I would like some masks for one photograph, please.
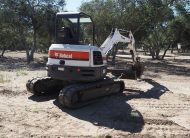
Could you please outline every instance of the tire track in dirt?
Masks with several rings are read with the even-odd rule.
[[[157,136],[163,137],[161,136],[172,137],[189,137],[190,135],[190,130],[182,126],[170,119],[171,118],[180,115],[182,112],[190,110],[190,97],[189,95],[181,94],[177,94],[170,92],[166,92],[157,99],[151,98],[141,97],[143,98],[132,99],[127,102],[134,108],[138,110],[142,113],[145,124],[144,128],[142,132],[143,133],[150,133],[154,135],[152,136],[159,137]],[[186,119],[188,118],[183,118]]]
[[[57,106],[53,104],[54,99],[49,98],[46,102],[42,96],[41,101],[33,101],[28,98],[32,95],[24,92],[17,93],[6,90],[0,93],[0,112],[0,130],[10,137],[16,134],[20,134],[21,137],[28,136],[29,132],[34,135],[41,134],[44,136],[47,134],[54,137],[57,133],[59,137],[69,136],[74,137],[75,135],[84,137],[98,133],[101,135],[110,132],[109,134],[113,137],[127,137],[131,138],[142,137],[190,137],[190,130],[179,125],[173,121],[167,118],[178,116],[181,112],[190,110],[190,96],[183,94],[176,94],[167,90],[158,97],[155,98],[153,94],[146,93],[147,89],[152,89],[145,81],[137,82],[131,81],[130,89],[137,92],[126,93],[126,97],[116,96],[105,98],[98,103],[83,109],[78,109],[81,111],[74,111],[60,110]],[[138,110],[142,115],[143,124],[126,118],[130,114],[127,112],[134,109]],[[142,130],[135,134],[130,134],[129,130],[132,126],[137,128],[139,124]],[[115,124],[119,126],[117,130],[110,127],[111,126],[115,126]],[[124,128],[130,127],[126,131],[122,130],[122,124]]]
[[[177,111],[182,110],[189,110],[190,108],[190,104],[189,102],[181,103],[175,104],[177,103],[159,103],[158,101],[158,103],[143,101],[143,103],[140,103],[138,100],[137,102],[133,102],[131,103],[130,101],[131,104],[137,108],[145,109],[149,108],[147,109],[155,109],[159,110],[157,109],[164,110],[179,110]]]

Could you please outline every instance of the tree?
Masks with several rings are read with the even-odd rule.
[[[173,25],[173,30],[175,30],[174,33],[176,36],[180,36],[177,38],[179,39],[179,43],[181,43],[184,49],[190,49],[190,39],[189,41],[190,35],[190,12],[188,8],[190,7],[186,5],[188,4],[179,3],[176,5],[176,9],[178,13],[178,15],[172,25]],[[189,4],[190,6],[190,1]],[[177,28],[174,28],[175,27]]]
[[[3,57],[6,49],[14,49],[15,45],[15,42],[19,42],[17,40],[17,35],[15,31],[14,30],[14,26],[10,23],[10,19],[12,19],[8,17],[14,17],[14,14],[13,14],[9,11],[6,9],[2,9],[2,5],[1,7],[0,16],[0,39],[1,37],[0,42],[0,48],[2,52],[1,53],[0,57]]]
[[[27,61],[29,64],[32,60],[33,62],[34,54],[38,46],[39,42],[41,38],[40,34],[44,33],[43,38],[45,38],[51,42],[52,37],[53,36],[48,33],[52,33],[52,20],[54,15],[55,17],[55,12],[56,12],[65,4],[65,0],[46,0],[48,1],[40,0],[14,0],[16,1],[10,0],[2,0],[2,3],[1,8],[3,12],[8,11],[11,15],[15,15],[13,16],[9,16],[9,14],[6,14],[7,18],[9,18],[9,20],[5,23],[10,25],[10,24],[14,27],[13,31],[17,33],[21,45],[25,48],[27,57]],[[50,15],[50,18],[47,18],[47,15]],[[49,12],[50,10],[50,13],[46,13]],[[45,33],[42,32],[47,32]]]
[[[58,1],[48,1],[44,2],[44,0],[29,0],[25,1],[21,0],[19,3],[18,11],[20,12],[19,17],[22,20],[20,21],[24,20],[23,21],[27,19],[28,23],[29,21],[28,27],[28,31],[32,36],[33,41],[32,46],[31,44],[29,48],[29,46],[25,45],[26,46],[27,62],[33,61],[33,56],[35,51],[37,47],[37,37],[39,37],[38,33],[40,32],[40,28],[49,22],[49,21],[43,18],[45,14],[46,15],[49,14],[45,12],[51,11],[56,12],[58,9],[59,8],[57,4],[61,2],[62,5],[64,2],[63,0],[56,2]],[[45,29],[49,30],[48,28]],[[48,27],[50,26],[45,26]]]
[[[177,0],[159,0],[155,1],[151,0],[94,0],[92,1],[83,3],[80,10],[85,12],[89,14],[94,18],[97,30],[96,32],[97,36],[98,42],[101,43],[109,33],[112,27],[122,28],[127,30],[131,30],[135,37],[137,46],[146,46],[147,49],[149,49],[153,59],[160,59],[160,51],[164,49],[164,53],[161,57],[162,60],[170,46],[175,44],[176,42],[173,35],[169,34],[170,33],[169,28],[170,22],[175,19],[174,15],[173,8],[178,2]]]

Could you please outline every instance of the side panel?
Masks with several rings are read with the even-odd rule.
[[[65,61],[64,67],[65,66],[74,66],[89,67],[90,66],[89,61],[85,61],[75,60],[69,60],[60,59],[48,58],[47,66],[52,65],[60,65],[60,61],[63,60],[61,61]]]
[[[49,53],[49,57],[52,58],[65,59],[72,60],[76,60],[89,61],[89,54],[90,56],[89,52],[72,51],[57,50],[50,50]]]
[[[106,65],[106,57],[101,51],[100,49],[94,46],[86,45],[78,45],[60,44],[52,44],[49,49],[49,56],[48,60],[47,65],[60,65],[60,61],[62,60],[65,62],[64,66],[73,66],[90,67],[101,67]],[[95,65],[94,64],[94,60],[93,51],[98,51],[102,53],[103,57],[103,64]]]

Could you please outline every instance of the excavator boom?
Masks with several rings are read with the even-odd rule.
[[[108,53],[114,46],[115,45],[120,42],[124,43],[128,43],[128,48],[129,46],[130,51],[132,51],[134,55],[133,56],[133,61],[136,62],[136,55],[135,44],[135,40],[131,31],[124,31],[126,32],[128,33],[128,37],[124,36],[119,32],[124,30],[119,30],[116,28],[114,28],[110,34],[100,47],[100,48],[105,55],[109,54]]]

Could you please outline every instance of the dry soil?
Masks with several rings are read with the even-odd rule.
[[[141,79],[135,80],[124,80],[125,84],[125,89],[123,94],[119,95],[111,96],[100,99],[90,105],[79,109],[71,110],[59,107],[57,103],[57,94],[39,97],[37,97],[26,91],[25,84],[27,80],[37,76],[46,76],[45,65],[42,57],[45,55],[39,54],[36,55],[37,58],[35,62],[28,66],[24,60],[25,54],[24,52],[10,52],[5,54],[6,58],[0,58],[0,138],[23,138],[27,137],[36,138],[81,137],[135,137],[190,137],[190,56],[175,54],[169,56],[163,61],[153,61],[147,56],[141,56],[146,66],[145,72]],[[121,59],[125,56],[118,55]]]

